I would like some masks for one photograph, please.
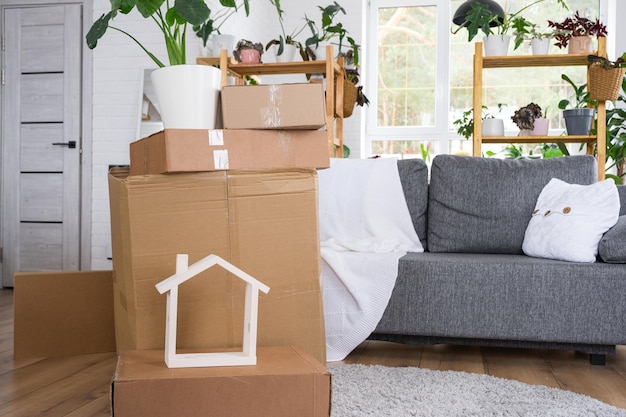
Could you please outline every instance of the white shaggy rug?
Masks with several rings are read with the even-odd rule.
[[[602,417],[606,416],[626,417],[626,409],[617,408],[586,396],[567,391],[484,375],[450,371],[435,371],[411,367],[396,368],[380,366],[350,365],[332,365],[327,367],[332,375],[332,396],[331,417],[363,417],[368,416],[385,417],[426,416],[430,417],[479,416],[499,416],[568,417],[587,416]]]

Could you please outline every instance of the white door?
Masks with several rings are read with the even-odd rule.
[[[80,218],[81,76],[82,6],[75,3],[45,6],[3,8],[3,57],[4,71],[2,82],[2,286],[13,287],[13,274],[18,271],[63,270],[78,270],[80,266]]]

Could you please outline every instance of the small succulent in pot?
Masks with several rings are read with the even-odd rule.
[[[542,118],[542,110],[540,106],[535,103],[531,103],[515,111],[514,115],[510,117],[520,130],[533,130],[535,119]]]

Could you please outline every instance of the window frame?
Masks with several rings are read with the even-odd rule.
[[[361,123],[361,157],[366,157],[372,155],[372,141],[397,140],[429,141],[438,143],[439,153],[450,153],[450,141],[465,140],[447,127],[451,125],[449,109],[450,105],[450,72],[446,69],[450,68],[451,18],[451,1],[423,0],[368,0],[364,15],[365,19],[364,26],[364,37],[366,44],[377,46],[363,51],[363,56],[365,64],[362,70],[364,85],[364,90],[374,92],[369,95],[370,105],[364,107]],[[445,68],[445,71],[436,71],[435,90],[435,126],[411,126],[383,127],[377,126],[377,118],[378,104],[377,100],[378,36],[378,9],[394,7],[422,7],[433,6],[437,7],[436,32],[436,62],[437,68]],[[598,0],[600,5],[599,17],[606,24],[609,34],[616,34],[616,0]],[[614,56],[616,35],[607,37],[607,48],[610,56]]]

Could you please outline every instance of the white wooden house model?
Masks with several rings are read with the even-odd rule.
[[[229,366],[256,365],[256,349],[258,314],[258,303],[259,291],[269,293],[269,287],[233,265],[216,255],[212,254],[189,266],[187,254],[178,254],[176,260],[176,273],[155,285],[160,294],[167,293],[165,349],[165,362],[169,368],[194,367]],[[246,283],[242,351],[237,352],[183,353],[176,353],[178,298],[178,287],[191,278],[216,265],[220,266],[235,275]]]

